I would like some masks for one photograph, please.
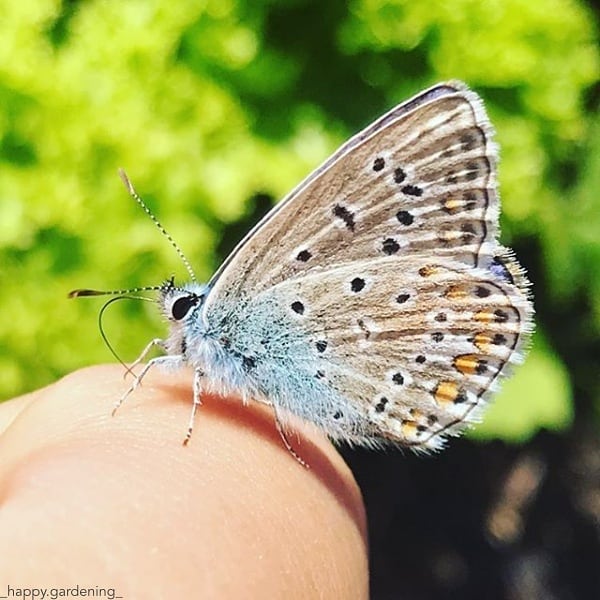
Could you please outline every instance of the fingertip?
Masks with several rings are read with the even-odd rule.
[[[137,587],[129,592],[140,595],[140,585],[172,593],[172,573],[175,568],[185,586],[177,594],[197,595],[216,589],[225,597],[306,592],[309,596],[318,587],[327,597],[352,598],[367,597],[367,547],[365,517],[360,492],[348,467],[327,439],[311,426],[301,425],[289,436],[295,450],[311,468],[303,468],[282,443],[270,407],[253,402],[245,406],[237,399],[204,395],[189,444],[180,443],[193,405],[192,373],[185,371],[171,376],[152,371],[112,418],[109,414],[115,401],[132,383],[122,381],[120,366],[102,365],[79,371],[32,395],[26,412],[12,423],[9,441],[22,443],[21,472],[28,475],[15,478],[14,500],[30,498],[27,507],[38,506],[40,492],[44,497],[44,520],[26,513],[20,516],[38,524],[37,535],[55,540],[58,528],[71,529],[84,505],[90,531],[96,531],[96,559],[105,554],[129,567],[119,583],[125,593],[132,580]],[[82,558],[68,544],[44,564],[46,569],[58,568],[59,563],[77,564]],[[95,577],[105,576],[101,560],[88,561],[79,570]],[[156,546],[161,567],[143,549]],[[28,452],[34,445],[43,452]],[[36,544],[28,550],[35,555]]]

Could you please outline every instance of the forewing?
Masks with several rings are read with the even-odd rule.
[[[438,85],[394,109],[349,141],[277,206],[240,244],[210,282],[212,290],[207,300],[207,309],[223,295],[238,297],[255,294],[284,280],[320,269],[325,265],[344,264],[361,258],[365,260],[387,254],[448,256],[469,266],[479,265],[487,261],[495,242],[498,212],[495,183],[495,148],[490,139],[491,129],[480,99],[460,83]]]

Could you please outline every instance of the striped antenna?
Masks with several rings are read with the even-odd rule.
[[[158,229],[166,238],[179,256],[191,278],[192,282],[196,283],[197,279],[189,261],[188,260],[181,249],[171,236],[150,210],[138,194],[132,184],[125,171],[121,167],[119,170],[119,175],[130,195],[144,211]]]
[[[95,296],[114,295],[125,296],[125,295],[148,291],[159,291],[164,289],[170,285],[174,285],[172,278],[169,283],[158,286],[147,286],[128,289],[116,290],[104,290],[82,289],[77,289],[70,291],[67,298],[73,298]]]

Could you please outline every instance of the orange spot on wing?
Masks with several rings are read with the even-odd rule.
[[[480,351],[485,352],[490,349],[488,348],[492,342],[492,337],[488,334],[483,333],[479,333],[474,336],[473,342]]]
[[[403,435],[408,438],[412,438],[416,437],[418,424],[414,421],[410,420],[402,420],[401,430]]]
[[[480,311],[476,313],[475,313],[474,317],[476,321],[480,322],[489,323],[494,322],[496,319],[495,314],[488,311]]]
[[[426,265],[428,266],[421,267],[418,272],[421,277],[428,277],[433,275],[437,273],[438,269],[435,267],[431,265]]]
[[[440,404],[449,403],[453,403],[458,396],[459,391],[458,386],[455,382],[441,381],[437,386],[434,393],[434,397],[436,401]]]
[[[445,199],[443,203],[443,207],[451,214],[453,214],[459,211],[464,207],[465,203],[462,199],[459,199],[455,197],[450,197]]]
[[[448,287],[444,294],[445,297],[451,299],[459,299],[463,298],[467,296],[467,292],[463,286],[457,285],[453,285]]]
[[[454,367],[460,372],[464,375],[473,375],[478,374],[479,370],[483,364],[477,356],[473,354],[465,354],[456,357],[453,362]]]

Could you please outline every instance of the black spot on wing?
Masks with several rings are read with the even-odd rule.
[[[355,224],[354,213],[352,212],[346,207],[340,204],[336,204],[332,210],[333,215],[338,218],[342,220],[347,228],[351,231],[355,231]]]

